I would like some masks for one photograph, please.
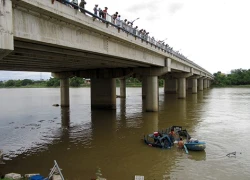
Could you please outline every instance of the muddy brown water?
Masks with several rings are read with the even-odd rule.
[[[176,95],[165,95],[160,87],[159,108],[159,113],[145,113],[140,88],[127,88],[127,100],[117,98],[117,111],[91,110],[90,105],[90,88],[74,88],[70,89],[71,108],[65,108],[55,107],[51,104],[60,104],[60,90],[56,88],[25,89],[19,88],[15,89],[0,89],[0,148],[4,153],[4,165],[0,163],[0,173],[14,172],[23,174],[28,173],[39,173],[46,176],[53,165],[53,160],[57,161],[66,180],[88,180],[95,177],[97,173],[101,173],[103,177],[109,180],[133,180],[135,175],[142,175],[148,180],[183,179],[187,180],[202,179],[217,179],[221,180],[235,179],[244,180],[250,179],[250,148],[248,141],[250,125],[250,88],[215,88],[203,91],[196,94],[187,93],[187,99],[177,99]],[[180,125],[186,128],[193,137],[206,141],[207,145],[205,151],[186,154],[175,147],[167,150],[149,147],[142,142],[143,135],[157,130],[161,130],[173,125]],[[236,151],[236,157],[227,157],[225,154]],[[119,94],[119,88],[116,93]]]

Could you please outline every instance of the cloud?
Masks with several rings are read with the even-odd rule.
[[[174,14],[181,10],[183,8],[183,4],[181,3],[173,2],[175,3],[170,3],[168,7],[168,10],[170,14]]]
[[[146,11],[150,11],[152,13],[158,12],[156,10],[161,6],[161,2],[163,1],[159,0],[149,0],[151,1],[148,1],[144,2],[146,1],[137,2],[137,3],[127,7],[126,10],[132,12],[137,13],[142,12],[141,14],[142,16],[146,14],[143,13],[144,10],[144,12]]]
[[[42,72],[44,73],[36,72],[28,72],[12,71],[0,71],[0,82],[1,80],[3,81],[8,80],[12,79],[10,80],[27,79],[37,80],[44,79],[49,79],[51,77],[51,73],[46,73]]]

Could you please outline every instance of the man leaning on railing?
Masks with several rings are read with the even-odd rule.
[[[79,3],[80,8],[81,6],[80,11],[85,14],[85,9],[84,11],[85,7],[85,3],[86,4],[85,0],[81,0],[80,5]]]
[[[72,0],[71,4],[72,3],[73,4],[73,8],[78,10],[78,0]]]

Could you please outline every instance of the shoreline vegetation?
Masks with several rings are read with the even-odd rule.
[[[56,78],[51,78],[47,80],[33,80],[29,79],[19,80],[14,80],[0,81],[0,88],[59,88],[60,86],[60,79]],[[91,81],[90,83],[90,79],[86,79],[77,77],[72,77],[74,78],[70,78],[69,85],[70,83],[70,87],[90,87]],[[131,77],[126,79],[126,87],[141,87],[141,81],[135,78],[134,78]],[[164,86],[164,82],[163,79],[159,79],[159,87],[163,87]],[[116,87],[120,87],[120,80],[118,79],[116,79]]]
[[[231,70],[231,74],[227,74],[221,73],[219,70],[218,72],[213,74],[214,78],[211,85],[213,87],[240,87],[249,88],[250,86],[250,69],[247,70],[243,69],[234,69],[236,70]],[[32,79],[14,80],[0,81],[0,88],[56,88],[60,87],[60,79],[56,78],[51,78],[47,80],[30,80]],[[90,83],[91,85],[90,79],[86,79],[78,77],[72,77],[74,78],[70,78],[69,83],[70,87],[90,87]],[[143,85],[142,84],[140,80],[136,78],[135,78],[130,77],[126,78],[126,87],[140,87]],[[159,78],[158,82],[160,88],[164,86],[164,79]],[[116,78],[116,87],[120,87],[120,80]]]

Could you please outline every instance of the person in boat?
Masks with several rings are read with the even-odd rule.
[[[191,143],[198,142],[198,139],[193,138],[189,137],[188,139],[188,143]]]
[[[174,142],[175,138],[175,133],[174,129],[171,129],[170,133],[169,131],[169,135],[171,142]]]
[[[182,138],[179,138],[181,139],[177,142],[179,143],[177,144],[179,149],[183,149],[184,147],[184,143]]]
[[[159,132],[154,132],[154,143],[157,144],[161,144],[160,139],[162,136],[163,135]]]

